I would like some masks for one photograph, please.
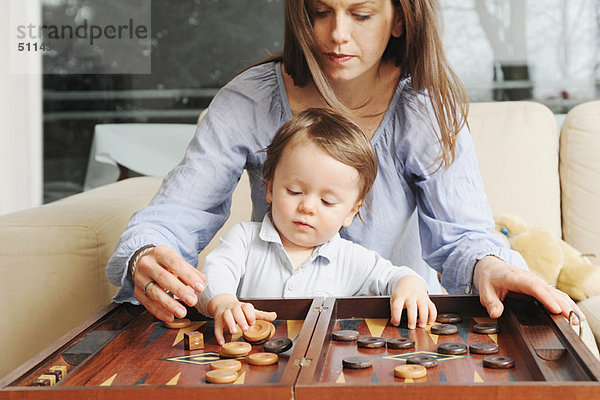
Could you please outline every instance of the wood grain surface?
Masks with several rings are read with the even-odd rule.
[[[0,398],[52,399],[107,398],[115,399],[154,398],[187,399],[199,396],[214,399],[244,398],[249,399],[357,399],[407,396],[418,399],[454,396],[462,400],[484,398],[503,399],[564,397],[589,399],[600,398],[600,363],[581,342],[574,331],[562,317],[549,315],[536,301],[521,295],[505,300],[506,310],[499,320],[490,320],[476,296],[431,296],[439,312],[453,312],[462,315],[457,334],[446,336],[431,334],[430,327],[407,330],[405,319],[398,328],[389,324],[389,297],[293,299],[249,299],[259,309],[278,312],[275,337],[290,337],[295,346],[279,355],[279,363],[269,366],[254,366],[241,359],[243,367],[235,384],[218,385],[207,383],[204,378],[210,362],[219,358],[219,348],[213,336],[213,321],[188,308],[188,316],[193,322],[191,328],[169,329],[140,308],[112,305],[5,378],[0,384]],[[515,358],[515,368],[495,370],[483,367],[483,355],[468,354],[452,356],[437,353],[437,346],[443,343],[460,343],[468,345],[479,342],[498,343],[500,354]],[[389,338],[407,337],[415,340],[415,348],[404,350],[359,348],[355,342],[337,342],[330,339],[333,331],[352,328],[362,335]],[[428,369],[426,378],[402,379],[394,376],[394,367],[405,363],[408,356],[415,354],[431,355],[438,359],[438,365]],[[38,376],[55,364],[68,367],[67,377],[51,388],[29,386]],[[372,358],[373,367],[362,370],[343,369],[342,360],[353,355]],[[184,348],[184,334],[196,330],[204,333],[205,345],[203,349],[188,351]],[[498,323],[501,329],[499,334],[482,335],[472,332],[475,323]],[[226,337],[231,341],[244,341],[240,333]],[[262,345],[254,345],[251,353],[263,351]]]

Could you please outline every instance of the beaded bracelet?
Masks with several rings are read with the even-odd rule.
[[[132,280],[134,279],[137,268],[137,264],[140,259],[147,254],[152,251],[155,247],[155,245],[151,244],[144,246],[137,250],[133,257],[131,262],[130,263],[130,268]]]

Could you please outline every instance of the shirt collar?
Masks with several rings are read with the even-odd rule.
[[[314,257],[321,257],[329,261],[330,263],[335,261],[337,255],[339,251],[340,244],[341,238],[339,234],[340,233],[336,233],[330,240],[321,245],[317,247],[315,252],[313,254]]]
[[[310,261],[314,260],[317,257],[322,257],[326,259],[330,262],[334,261],[339,249],[341,238],[337,232],[330,240],[319,246],[317,246],[309,260]],[[269,211],[263,218],[259,236],[263,241],[268,242],[276,243],[283,246],[280,236],[273,223],[271,214]]]
[[[265,214],[263,219],[260,231],[259,236],[263,241],[277,243],[282,245],[281,239],[272,221],[271,212]]]

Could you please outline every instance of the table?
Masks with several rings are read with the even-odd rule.
[[[116,181],[123,175],[126,170],[133,171],[139,175],[158,176],[164,176],[182,160],[186,149],[196,130],[196,124],[128,123],[121,124],[99,124],[95,126],[94,136],[91,147],[84,186],[84,191]]]
[[[600,397],[600,362],[589,352],[563,317],[551,316],[531,298],[507,299],[505,313],[497,322],[502,330],[496,335],[477,335],[472,332],[472,324],[488,320],[477,296],[443,296],[431,296],[440,312],[454,312],[462,315],[464,321],[458,324],[458,334],[444,337],[431,334],[429,329],[408,330],[405,326],[395,327],[389,324],[389,299],[385,297],[290,299],[250,299],[256,308],[276,311],[278,315],[275,337],[290,337],[294,342],[293,348],[281,354],[278,364],[266,367],[251,366],[244,362],[240,377],[234,384],[220,385],[206,383],[203,378],[210,361],[218,358],[218,347],[212,333],[213,323],[192,309],[187,312],[194,322],[190,328],[170,330],[142,309],[134,306],[112,305],[38,356],[0,381],[0,397],[8,396],[46,399],[95,398],[131,399],[136,397],[153,398],[188,399],[203,396],[213,399],[243,398],[252,399],[334,399],[397,398],[407,396],[412,399],[451,398],[471,399],[490,398],[510,399],[559,397],[590,399]],[[457,341],[469,344],[478,341],[497,341],[503,353],[516,359],[515,368],[508,370],[491,370],[481,367],[481,355],[444,356],[436,352],[438,344]],[[336,342],[331,340],[331,332],[349,327],[359,330],[361,336],[410,337],[416,340],[416,348],[407,350],[377,349],[359,349],[354,342]],[[438,366],[428,369],[427,377],[412,381],[393,377],[393,368],[414,352],[426,352],[439,358]],[[54,387],[29,387],[36,377],[53,365],[65,365],[68,375]],[[206,345],[203,350],[185,351],[183,343],[183,332],[195,329],[204,332]],[[372,358],[374,367],[364,370],[350,370],[342,368],[340,359],[358,354]],[[254,345],[252,352],[262,351],[262,345]],[[238,333],[228,340],[243,340]]]

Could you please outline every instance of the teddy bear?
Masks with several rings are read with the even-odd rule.
[[[568,294],[573,300],[578,301],[600,294],[600,266],[593,265],[591,261],[574,248],[562,240],[557,238],[546,228],[529,226],[523,219],[514,215],[505,214],[495,216],[496,232],[503,237],[509,247],[519,252],[527,263],[530,269],[550,285],[554,285],[560,290]]]

